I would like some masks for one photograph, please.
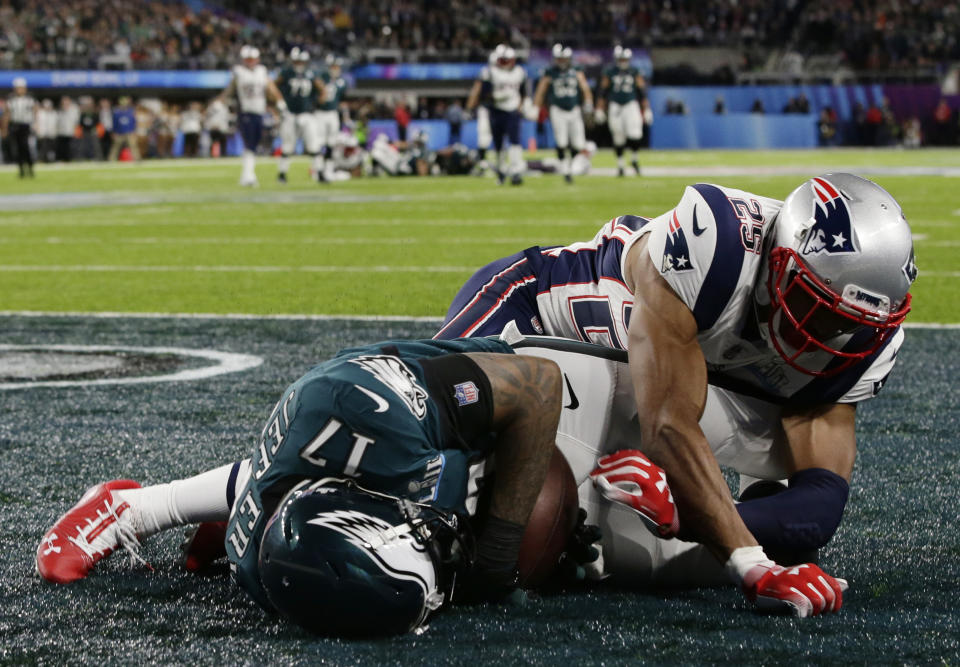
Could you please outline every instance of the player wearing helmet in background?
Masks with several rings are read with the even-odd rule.
[[[638,176],[640,172],[638,157],[638,151],[643,134],[643,117],[639,99],[645,96],[645,85],[643,77],[631,63],[632,53],[631,49],[617,45],[614,50],[615,63],[604,71],[601,81],[598,97],[596,119],[602,123],[606,118],[617,158],[618,176],[624,176],[624,149],[627,144],[632,152],[631,165]]]
[[[766,595],[813,613],[833,609],[841,587],[830,577],[811,582],[822,599],[799,602],[777,584],[789,580],[763,549],[801,553],[827,544],[839,525],[847,499],[856,450],[855,405],[879,393],[892,368],[904,336],[900,326],[910,307],[909,288],[916,276],[910,228],[897,202],[878,185],[850,174],[829,174],[806,181],[782,202],[740,190],[705,184],[689,186],[675,208],[653,219],[625,215],[608,222],[591,241],[553,248],[534,247],[478,270],[457,295],[437,338],[495,335],[511,325],[518,335],[547,334],[628,351],[633,400],[626,418],[638,417],[633,443],[666,471],[685,539],[703,543],[751,599]],[[626,453],[608,461],[623,478],[596,471],[597,485],[608,495],[642,510],[642,500],[616,487],[648,484],[646,498],[659,497],[666,487],[650,489],[642,465]],[[717,461],[749,476],[770,480],[789,479],[788,488],[771,497],[734,506]]]
[[[482,73],[473,86],[476,90],[476,124],[478,159],[477,168],[473,171],[477,175],[482,175],[490,168],[486,160],[486,153],[492,142],[492,132],[490,124],[490,110],[492,102],[492,86],[488,80],[483,80]],[[501,44],[488,55],[487,68],[495,66],[499,54],[506,46]],[[471,109],[469,99],[466,106],[467,110]]]
[[[266,112],[268,102],[283,114],[287,107],[282,95],[270,78],[265,67],[259,62],[260,54],[256,47],[245,45],[239,50],[242,64],[234,66],[230,83],[227,87],[216,99],[222,101],[236,100],[239,107],[237,125],[243,139],[244,147],[242,158],[242,170],[240,184],[246,187],[254,187],[258,185],[255,169],[255,153],[262,137],[263,125],[263,117]]]
[[[313,368],[286,389],[271,413],[250,458],[186,479],[144,488],[126,479],[93,486],[44,536],[37,550],[37,570],[48,581],[64,584],[86,577],[100,560],[121,546],[136,557],[139,541],[166,529],[191,523],[227,521],[225,545],[233,579],[265,609],[276,610],[312,631],[338,635],[394,633],[414,629],[450,595],[457,540],[475,513],[490,454],[496,455],[496,474],[475,546],[462,552],[457,601],[500,600],[516,594],[520,542],[552,457],[562,391],[560,373],[553,361],[516,356],[508,345],[491,339],[459,341],[394,341],[349,349]],[[215,547],[224,550],[223,530]]]
[[[290,156],[294,154],[298,138],[302,141],[304,152],[312,157],[311,172],[317,174],[320,169],[320,138],[318,134],[317,120],[314,114],[319,96],[323,90],[322,82],[314,70],[309,67],[310,54],[306,51],[294,46],[289,55],[290,63],[281,70],[274,82],[286,102],[287,112],[282,115],[280,126],[281,148],[281,157],[278,163],[278,181],[286,184],[290,161]]]
[[[340,106],[343,101],[348,84],[342,75],[342,59],[330,53],[325,60],[327,69],[322,75],[324,93],[317,112],[322,150],[319,173],[321,181],[329,180],[333,170],[333,166],[330,160],[340,129]]]
[[[516,52],[512,47],[501,45],[495,50],[496,60],[494,65],[483,68],[468,97],[467,109],[472,110],[477,107],[481,94],[485,88],[489,87],[491,97],[490,116],[490,123],[494,147],[497,153],[497,175],[499,183],[503,184],[509,172],[511,185],[522,185],[522,173],[524,169],[520,135],[521,125],[521,115],[520,111],[526,91],[527,79],[525,70],[516,61]],[[504,140],[509,140],[509,165],[505,168],[503,160]]]
[[[553,65],[545,71],[538,84],[534,99],[534,107],[539,110],[546,99],[549,105],[549,115],[555,141],[560,170],[566,182],[572,183],[571,158],[585,148],[585,131],[582,113],[591,113],[593,109],[593,98],[584,74],[572,64],[573,53],[571,48],[558,43],[552,48]]]

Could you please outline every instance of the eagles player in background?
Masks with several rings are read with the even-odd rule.
[[[554,45],[552,53],[554,62],[546,71],[541,78],[534,97],[534,105],[537,117],[546,97],[549,104],[549,113],[561,173],[567,183],[572,183],[571,162],[573,155],[579,154],[585,147],[585,131],[581,107],[584,113],[592,113],[593,109],[592,95],[584,75],[580,70],[572,66],[573,50],[558,43]]]
[[[818,597],[797,599],[785,588],[764,604],[793,604],[801,615],[838,608],[842,584],[813,567],[785,570],[768,557],[768,551],[803,553],[825,546],[838,528],[846,505],[856,452],[855,415],[857,404],[876,395],[888,378],[904,336],[901,325],[910,308],[909,288],[916,276],[911,231],[896,200],[876,184],[850,174],[830,174],[805,181],[782,202],[740,190],[702,183],[687,188],[677,207],[653,219],[627,215],[608,221],[591,241],[556,248],[532,248],[482,267],[457,294],[437,338],[493,335],[511,327],[521,335],[546,334],[627,351],[634,398],[631,413],[640,421],[632,444],[664,470],[678,511],[682,539],[702,543],[751,600],[793,577],[817,574],[812,583]],[[665,489],[650,489],[648,458],[637,452],[602,452],[610,467],[593,475],[603,494],[642,512],[644,500]],[[735,506],[717,462],[750,477],[789,483],[777,494]],[[626,577],[642,558],[626,549],[621,561]],[[662,535],[676,535],[676,525],[657,520]],[[648,562],[662,557],[667,547],[655,543]],[[624,532],[599,521],[606,538]]]
[[[259,63],[259,49],[249,45],[241,47],[240,56],[243,64],[233,66],[231,83],[216,99],[224,102],[235,98],[240,106],[236,124],[243,138],[244,149],[242,157],[242,169],[240,185],[246,187],[254,187],[258,185],[255,169],[255,154],[262,137],[263,127],[263,117],[266,112],[268,103],[276,108],[281,115],[286,112],[287,107],[283,97],[269,76],[265,67]]]
[[[505,46],[495,51],[497,57],[495,66],[484,67],[478,79],[471,90],[467,103],[467,109],[471,111],[477,107],[483,88],[489,83],[492,98],[490,121],[494,147],[497,154],[497,177],[500,184],[505,182],[506,174],[503,161],[504,140],[509,140],[509,167],[510,181],[512,185],[522,185],[523,164],[522,147],[520,142],[521,116],[520,110],[526,91],[527,79],[525,70],[516,61],[516,51],[511,47]]]
[[[425,534],[424,516],[437,518],[449,528],[463,527],[475,510],[488,456],[496,454],[496,467],[489,504],[475,547],[462,554],[473,566],[458,581],[459,601],[497,601],[516,594],[517,561],[524,530],[544,480],[553,451],[562,391],[560,371],[552,361],[515,355],[509,346],[496,340],[476,339],[461,341],[393,341],[345,350],[289,385],[273,409],[249,458],[190,478],[143,488],[131,480],[116,480],[92,487],[44,536],[37,550],[37,570],[48,581],[65,584],[86,577],[100,560],[121,546],[136,557],[139,541],[164,530],[195,522],[228,521],[225,545],[233,579],[266,610],[276,610],[312,631],[337,634],[400,632],[415,628],[451,594],[452,579],[443,576],[444,560]],[[284,543],[290,515],[305,512],[298,500],[313,493],[343,500],[325,504],[328,532],[311,543],[301,531],[299,544]],[[330,479],[352,480],[344,492],[329,489]],[[322,516],[310,512],[300,530],[308,531]],[[385,524],[383,518],[398,507],[406,517]],[[365,552],[346,562],[347,552],[356,548]],[[364,526],[364,545],[358,544],[355,531]],[[373,613],[363,602],[381,602]],[[261,544],[270,545],[268,554],[260,554]]]
[[[282,69],[274,82],[283,97],[288,111],[282,115],[280,129],[282,155],[279,161],[277,178],[279,182],[286,183],[290,162],[290,156],[295,152],[297,139],[302,139],[304,152],[313,158],[310,171],[321,178],[320,140],[317,120],[314,114],[319,96],[323,90],[323,83],[313,70],[309,68],[310,57],[307,51],[294,46],[289,55],[291,64]]]
[[[347,87],[347,82],[342,76],[342,59],[330,53],[326,58],[327,70],[321,75],[324,93],[317,112],[322,154],[319,164],[320,181],[328,180],[329,173],[333,173],[333,167],[331,159],[340,129],[340,106],[343,101]]]
[[[29,140],[35,123],[37,107],[34,98],[27,93],[26,79],[18,77],[13,80],[13,95],[7,99],[6,113],[1,116],[2,124],[0,128],[4,137],[9,136],[11,149],[17,160],[20,178],[33,177],[33,157]]]
[[[596,120],[600,123],[607,120],[617,159],[618,176],[624,176],[624,148],[628,145],[632,153],[631,165],[638,176],[640,172],[638,154],[643,134],[643,119],[639,99],[645,95],[645,84],[642,76],[637,69],[631,65],[632,50],[618,45],[614,50],[615,64],[604,71],[601,81],[596,114]]]

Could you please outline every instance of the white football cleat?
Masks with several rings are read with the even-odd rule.
[[[72,509],[63,515],[45,535],[37,549],[36,566],[38,573],[46,580],[56,583],[69,583],[86,577],[98,562],[120,547],[130,552],[132,560],[150,566],[138,555],[139,542],[131,521],[129,504],[113,495],[112,491],[140,488],[140,484],[131,480],[115,480],[91,487]]]

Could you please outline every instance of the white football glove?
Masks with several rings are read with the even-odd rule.
[[[530,98],[525,98],[523,108],[523,114],[526,119],[532,121],[536,121],[539,119],[540,111],[540,107],[534,105]]]
[[[594,112],[594,121],[598,124],[602,124],[606,122],[606,115],[603,109],[597,108]]]
[[[663,469],[649,461],[640,450],[621,450],[598,459],[597,467],[589,474],[595,486],[606,499],[626,505],[636,511],[653,534],[661,538],[672,538],[679,532],[679,520],[677,510]]]
[[[740,586],[747,599],[754,603],[758,610],[773,613],[791,613],[800,618],[830,612],[839,611],[842,606],[843,592],[849,588],[845,579],[832,577],[812,563],[788,567],[781,566],[766,557],[761,546],[737,548],[731,555],[725,566],[730,575]]]

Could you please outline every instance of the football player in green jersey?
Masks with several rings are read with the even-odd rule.
[[[316,121],[314,114],[319,96],[323,89],[323,85],[319,77],[309,66],[310,57],[308,52],[294,46],[290,53],[290,64],[282,69],[275,81],[287,105],[287,111],[282,116],[280,126],[281,148],[282,153],[278,165],[278,181],[286,184],[290,161],[290,156],[294,154],[298,138],[302,140],[304,152],[313,158],[311,169],[314,174],[318,170],[320,143]]]
[[[643,77],[631,63],[632,50],[618,45],[614,51],[615,64],[607,68],[602,76],[596,118],[598,123],[607,120],[617,158],[618,176],[624,176],[624,149],[627,144],[632,152],[631,165],[638,176],[640,172],[638,152],[643,134],[643,119],[639,99],[645,96],[645,83]]]
[[[591,113],[593,109],[592,95],[583,72],[572,66],[573,50],[558,43],[553,46],[553,65],[545,71],[538,84],[534,98],[534,106],[539,110],[546,99],[549,104],[549,113],[561,172],[566,182],[572,183],[571,160],[573,156],[583,150],[585,143],[585,131],[581,109],[586,113]]]
[[[139,541],[163,530],[198,522],[226,522],[226,539],[219,532],[219,552],[225,548],[233,578],[259,604],[313,630],[333,634],[401,632],[416,627],[446,600],[495,601],[518,596],[517,561],[526,524],[547,474],[560,417],[563,379],[553,360],[515,354],[509,344],[493,339],[478,338],[458,341],[393,341],[348,349],[312,369],[286,388],[271,412],[249,458],[189,478],[143,488],[132,480],[116,480],[95,486],[46,533],[37,550],[37,571],[50,582],[67,583],[86,577],[100,560],[122,546],[136,558]],[[483,520],[473,545],[468,526],[474,514]],[[489,490],[489,507],[478,512],[478,499],[485,484]],[[491,477],[488,459],[496,457],[496,475]],[[455,594],[450,569],[459,575]],[[443,545],[440,532],[453,534]]]
[[[326,59],[327,70],[322,75],[324,93],[316,113],[318,123],[322,155],[320,163],[322,167],[321,174],[326,174],[330,166],[329,158],[336,143],[336,138],[340,131],[340,106],[343,101],[347,87],[347,82],[342,76],[342,59],[330,53]]]

